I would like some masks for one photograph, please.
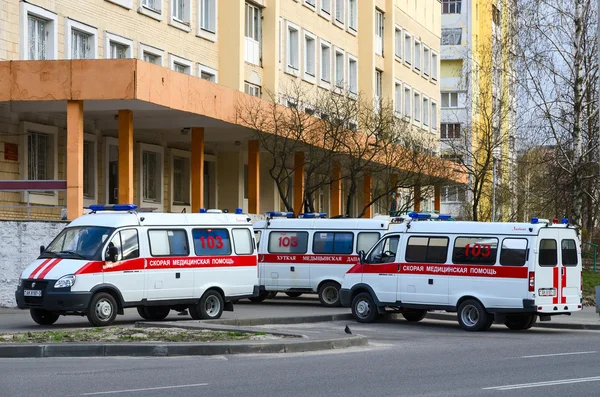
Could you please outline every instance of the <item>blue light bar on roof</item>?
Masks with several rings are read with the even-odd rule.
[[[327,216],[327,214],[325,213],[301,213],[300,215],[299,213],[299,218],[323,218]]]
[[[430,219],[432,214],[424,213],[411,212],[408,214],[410,218],[419,220],[420,219]]]
[[[291,212],[286,212],[270,211],[272,212],[267,212],[266,215],[271,218],[276,217],[293,217],[295,213]]]
[[[569,223],[568,218],[564,217],[562,219],[562,224],[567,224]]]
[[[133,204],[116,204],[112,205],[98,204],[93,204],[95,205],[90,205],[89,208],[92,211],[134,211],[138,208],[137,205]]]
[[[236,214],[243,214],[243,209],[241,208],[236,208],[235,213]]]
[[[438,219],[443,220],[449,220],[453,217],[451,215],[447,214],[439,214],[438,217]]]
[[[531,223],[533,224],[537,224],[539,223],[539,219],[537,217],[533,217],[535,218],[532,218]]]

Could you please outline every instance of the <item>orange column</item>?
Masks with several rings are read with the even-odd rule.
[[[259,214],[260,208],[260,183],[259,179],[260,175],[260,165],[259,140],[252,140],[248,142],[248,213],[255,214]]]
[[[421,211],[421,185],[417,183],[414,187],[414,211],[419,212]]]
[[[337,216],[341,215],[342,211],[342,201],[341,178],[341,170],[339,166],[335,166],[332,171],[331,197],[331,216]]]
[[[441,212],[441,186],[437,185],[435,185],[434,190],[434,210],[439,212],[440,210]]]
[[[373,212],[371,203],[372,197],[372,176],[368,174],[363,177],[363,188],[364,206],[367,207],[363,216],[365,218],[373,218]]]
[[[134,176],[133,159],[134,150],[133,135],[133,114],[131,110],[119,110],[118,115],[119,166],[118,179],[118,203],[125,204],[133,203],[134,192],[133,189]]]
[[[204,206],[204,163],[205,159],[204,148],[204,128],[200,127],[192,127],[192,143],[191,166],[192,188],[192,213],[198,213]]]
[[[304,186],[305,180],[305,169],[304,165],[305,161],[305,157],[304,152],[295,152],[294,161],[294,171],[293,175],[294,193],[293,191],[294,211],[296,216],[302,211],[303,201]]]
[[[67,133],[66,168],[67,190],[66,194],[67,214],[67,219],[72,220],[82,215],[83,211],[83,165],[84,135],[83,101],[67,101]]]

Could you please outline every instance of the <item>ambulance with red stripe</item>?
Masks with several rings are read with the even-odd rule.
[[[358,251],[367,250],[388,230],[389,220],[361,219],[322,219],[328,215],[321,213],[300,214],[298,218],[290,219],[294,214],[290,212],[268,212],[266,220],[254,223],[254,229],[258,239],[260,295],[252,301],[261,301],[273,296],[278,292],[283,292],[292,298],[307,293],[317,293],[321,304],[325,306],[340,306],[339,292],[345,273],[358,262]]]
[[[390,231],[366,253],[360,253],[360,262],[350,269],[345,276],[340,293],[342,305],[351,308],[355,319],[360,322],[371,322],[386,311],[400,312],[406,320],[416,322],[422,320],[428,311],[441,310],[457,313],[459,325],[467,331],[480,331],[489,329],[493,322],[502,323],[512,330],[530,329],[538,321],[549,321],[554,315],[567,315],[582,310],[582,265],[580,243],[575,229],[564,217],[561,223],[535,218],[529,223],[437,222],[421,221],[428,219],[428,214],[411,213],[411,220],[390,227]]]
[[[135,205],[95,205],[90,207],[91,213],[75,219],[46,247],[40,247],[40,256],[23,272],[15,295],[19,309],[29,309],[34,322],[43,325],[53,324],[62,315],[87,315],[89,322],[95,326],[105,326],[113,323],[118,314],[123,314],[124,309],[135,307],[142,318],[150,320],[163,320],[171,310],[183,311],[187,309],[193,319],[218,319],[224,310],[233,311],[232,300],[258,295],[258,266],[256,248],[250,218],[238,209],[234,215],[216,210],[202,210],[197,214],[137,213]]]

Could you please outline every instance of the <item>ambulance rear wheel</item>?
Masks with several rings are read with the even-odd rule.
[[[147,317],[145,317],[146,319],[151,320],[156,320],[154,321],[162,320],[166,318],[170,312],[170,307],[166,306],[147,306],[149,307],[144,307],[143,309]]]
[[[490,314],[485,309],[481,303],[475,300],[470,299],[463,302],[459,305],[457,315],[459,324],[464,330],[473,332],[485,330],[491,326],[490,319]]]
[[[146,320],[150,320],[150,319],[147,315],[144,309],[145,309],[142,305],[141,307],[137,307],[137,311],[140,316],[141,317]]]
[[[59,314],[40,309],[30,309],[30,314],[32,318],[37,324],[42,325],[51,325],[55,323],[59,318]]]
[[[410,322],[418,322],[424,319],[427,313],[425,310],[410,310],[412,311],[403,312],[402,314],[405,319]]]
[[[322,305],[329,307],[336,307],[341,306],[340,297],[340,285],[335,282],[330,281],[322,284],[319,289],[318,294],[319,299]]]
[[[515,315],[507,315],[504,323],[509,329],[514,330],[525,330],[529,329],[534,326],[537,320],[537,316],[529,314],[517,314]]]
[[[100,292],[93,296],[90,302],[87,313],[87,318],[91,324],[98,327],[111,325],[114,321],[117,315],[118,306],[113,296],[104,292]]]
[[[202,297],[197,305],[190,307],[189,311],[192,318],[197,320],[204,319],[219,319],[223,313],[224,307],[224,302],[223,298],[220,293],[214,290],[208,290]]]
[[[369,293],[364,292],[359,294],[353,299],[352,304],[352,313],[356,320],[361,323],[369,323],[373,322],[377,318],[378,314],[377,308],[373,300],[373,299]]]

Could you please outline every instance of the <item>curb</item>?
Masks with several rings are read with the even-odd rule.
[[[336,321],[350,320],[354,318],[352,313],[346,314],[318,315],[310,316],[288,317],[259,318],[243,319],[215,320],[204,320],[200,322],[203,324],[215,324],[222,325],[245,326],[272,325],[310,323]]]
[[[198,356],[258,353],[291,353],[338,349],[367,345],[369,341],[365,337],[356,335],[314,340],[307,340],[303,338],[283,342],[279,341],[224,343],[120,343],[94,344],[79,343],[67,344],[36,344],[0,345],[0,358],[36,358],[59,357],[105,357],[128,356],[151,356],[155,357],[176,356]]]
[[[192,321],[153,322],[149,321],[142,321],[134,323],[135,328],[176,328],[190,330],[205,330],[239,332],[251,333],[262,332],[277,336],[288,337],[293,337],[298,339],[307,338],[309,337],[305,335],[301,335],[296,332],[266,330],[240,326],[232,326],[215,324],[192,320]]]
[[[537,322],[532,328],[559,329],[586,330],[600,330],[600,324],[565,323],[559,322],[554,323],[550,322]],[[456,314],[434,313],[427,313],[425,319],[437,320],[446,321],[452,321],[457,322]]]

